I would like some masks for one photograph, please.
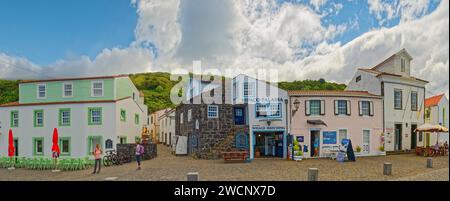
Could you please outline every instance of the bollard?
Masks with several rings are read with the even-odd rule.
[[[433,168],[433,159],[431,158],[427,158],[427,168]]]
[[[199,181],[199,177],[198,172],[191,172],[187,173],[187,181]]]
[[[308,181],[318,181],[318,169],[316,168],[309,168],[308,171]]]
[[[386,162],[385,164],[384,162],[383,170],[383,174],[386,175],[391,175],[392,173],[392,164],[388,162]]]

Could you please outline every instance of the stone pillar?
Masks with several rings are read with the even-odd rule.
[[[433,168],[433,159],[431,158],[427,158],[427,166],[425,167],[429,168]]]
[[[308,181],[318,181],[318,169],[316,168],[309,168],[308,171]]]
[[[383,169],[383,174],[386,175],[391,175],[392,173],[392,164],[388,162],[386,162],[385,164],[384,162]]]
[[[187,181],[199,181],[199,176],[198,172],[191,172],[187,173]]]

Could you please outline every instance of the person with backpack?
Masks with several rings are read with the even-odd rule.
[[[144,146],[140,143],[142,142],[137,142],[136,150],[135,155],[136,155],[136,159],[138,166],[137,170],[141,170],[141,159],[144,153]]]

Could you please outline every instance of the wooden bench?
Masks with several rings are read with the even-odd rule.
[[[245,162],[247,159],[248,152],[246,151],[228,151],[226,152],[222,152],[222,157],[223,155],[224,162]]]

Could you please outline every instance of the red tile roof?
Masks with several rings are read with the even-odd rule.
[[[348,90],[344,91],[322,90],[291,90],[287,92],[290,95],[313,96],[338,96],[357,97],[368,97],[381,98],[381,96],[375,95],[370,93],[366,91],[360,91]]]
[[[438,105],[441,99],[444,95],[445,94],[441,94],[439,95],[433,96],[425,99],[425,107],[429,107]]]

